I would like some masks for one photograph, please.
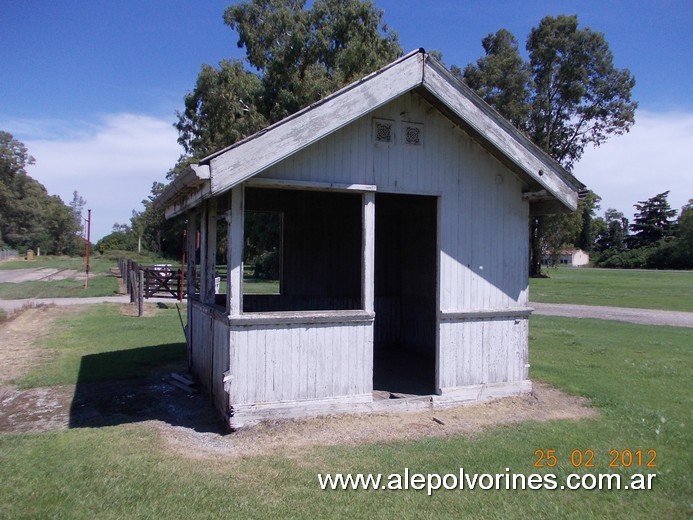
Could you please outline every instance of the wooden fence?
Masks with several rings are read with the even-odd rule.
[[[132,260],[124,259],[118,259],[118,265],[126,291],[130,296],[131,303],[138,303],[138,316],[142,316],[143,308],[143,300],[151,297],[164,298],[173,298],[181,301],[186,295],[183,277],[181,268],[170,264],[142,265]]]

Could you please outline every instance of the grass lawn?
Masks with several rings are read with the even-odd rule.
[[[116,373],[122,378],[143,377],[154,367],[185,358],[185,339],[174,302],[163,309],[157,309],[152,317],[140,318],[121,315],[118,304],[105,304],[93,305],[83,312],[63,320],[55,331],[41,346],[51,353],[48,361],[28,372],[26,376],[17,383],[20,388],[42,387],[56,385],[75,384],[79,381],[84,382],[109,380]],[[126,355],[109,357],[109,366],[98,365],[86,367],[88,372],[84,372],[85,366],[82,362],[84,357],[105,352],[130,353]]]
[[[530,375],[570,392],[590,397],[602,413],[598,418],[580,421],[558,421],[501,427],[477,435],[353,446],[307,448],[304,452],[206,460],[189,459],[165,450],[153,430],[135,424],[44,433],[0,435],[0,517],[5,518],[340,518],[688,518],[693,494],[690,427],[693,330],[680,328],[641,326],[611,322],[535,317],[531,318]],[[613,469],[625,475],[649,471],[657,474],[652,491],[531,491],[438,490],[430,497],[423,491],[320,491],[316,474],[330,472],[403,473],[406,467],[413,473],[458,473],[461,466],[466,472],[493,473],[555,473],[560,480],[570,473],[607,473],[611,450],[657,450],[656,468],[624,467]],[[49,365],[26,376],[24,386],[74,383],[81,357],[90,353],[144,348],[180,342],[181,334],[176,309],[160,310],[154,317],[138,319],[119,316],[117,307],[100,305],[59,325],[63,328],[44,346],[55,353]],[[596,467],[575,469],[569,466],[571,450],[593,450]],[[555,468],[535,468],[535,451],[554,449],[560,465]],[[168,360],[158,351],[138,362],[132,374]],[[185,355],[173,346],[172,357]],[[107,373],[94,374],[94,378],[106,378]]]
[[[35,269],[44,268],[67,269],[74,269],[80,271],[84,271],[85,267],[85,259],[80,257],[55,256],[41,256],[29,261],[25,260],[13,260],[0,263],[0,270],[17,269]],[[90,272],[95,273],[104,273],[109,272],[110,268],[117,266],[114,260],[97,257],[92,257],[90,260]]]
[[[567,303],[637,308],[658,309],[693,312],[693,271],[620,270],[580,268],[551,268],[546,271],[550,278],[530,279],[530,301],[545,303]]]

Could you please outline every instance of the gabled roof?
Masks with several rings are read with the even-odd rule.
[[[157,206],[165,208],[168,218],[197,205],[204,198],[221,194],[365,115],[408,92],[415,90],[446,116],[458,124],[500,161],[526,181],[531,188],[527,197],[534,206],[546,205],[553,211],[576,210],[579,190],[585,187],[580,182],[454,76],[441,64],[427,54],[422,48],[406,55],[387,66],[251,136],[207,157],[166,188],[156,202]]]

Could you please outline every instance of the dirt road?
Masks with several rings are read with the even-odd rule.
[[[535,309],[534,314],[539,315],[560,316],[576,318],[591,318],[607,320],[623,321],[637,324],[666,325],[682,327],[693,327],[693,312],[666,311],[661,310],[582,305],[564,304],[531,303],[530,306]]]

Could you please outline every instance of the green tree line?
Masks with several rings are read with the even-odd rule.
[[[594,265],[601,267],[624,268],[679,269],[693,269],[693,198],[678,212],[670,207],[667,199],[669,192],[665,191],[646,200],[637,202],[634,206],[636,210],[632,224],[622,213],[612,208],[606,210],[603,217],[597,217],[591,220],[591,240],[585,249],[592,252]]]
[[[362,0],[317,0],[309,4],[304,0],[252,0],[231,5],[224,13],[224,23],[238,34],[237,45],[245,50],[245,60],[223,60],[217,65],[203,64],[194,87],[185,97],[175,124],[184,153],[166,176],[170,180],[191,163],[232,144],[301,109],[403,55],[396,33],[384,23],[383,14],[373,2]],[[518,39],[504,28],[482,39],[483,56],[463,69],[453,64],[449,70],[569,171],[581,157],[586,147],[603,145],[611,136],[626,133],[634,123],[637,103],[630,98],[636,80],[628,70],[617,68],[604,34],[579,26],[577,16],[545,16],[531,31],[525,44],[528,60],[520,55]],[[599,195],[587,191],[576,213],[536,217],[531,220],[531,275],[540,274],[542,256],[567,245],[598,253],[605,259],[611,253],[654,248],[624,237],[623,245],[609,236],[622,221],[614,209],[603,218],[595,216],[599,206]],[[155,183],[142,211],[134,213],[129,225],[119,225],[109,239],[133,249],[137,243],[161,253],[178,254],[181,223],[165,221],[151,203],[163,187]],[[681,245],[676,230],[685,227],[677,220],[666,236],[658,238],[657,247]],[[442,61],[442,53],[433,50],[430,54]]]
[[[44,254],[67,255],[78,255],[84,253],[84,242],[79,233],[81,229],[81,213],[86,202],[75,191],[73,201],[67,206],[58,195],[49,195],[45,187],[27,174],[26,167],[35,163],[24,144],[5,131],[0,131],[0,249],[16,249],[23,254],[27,249]]]

